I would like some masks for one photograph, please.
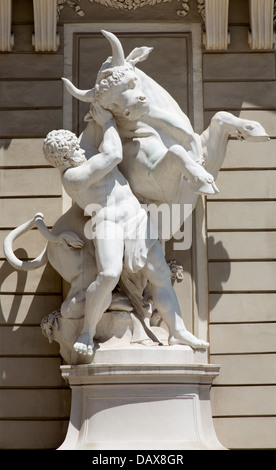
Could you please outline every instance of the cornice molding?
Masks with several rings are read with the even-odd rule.
[[[276,6],[276,2],[273,0],[249,0],[250,18],[250,25],[251,29],[248,32],[248,40],[250,47],[254,50],[270,50],[274,48],[276,40],[274,30],[275,20]]]
[[[78,16],[82,17],[86,15],[81,6],[81,0],[74,1],[68,0],[33,0],[34,14],[34,25],[33,44],[36,51],[57,51],[59,44],[59,37],[57,33],[57,22],[62,9],[67,6],[73,9]],[[197,0],[199,12],[205,24],[205,30],[203,41],[206,50],[226,50],[230,42],[230,36],[228,30],[228,22],[229,0]],[[276,24],[276,0],[248,0],[250,12],[250,31],[248,31],[248,41],[252,50],[271,50],[275,48],[276,38],[274,31]],[[12,0],[0,0],[0,52],[10,52],[14,44],[14,38],[11,33],[12,17]],[[136,10],[145,6],[154,6],[162,3],[170,3],[174,0],[86,0],[91,3],[95,3],[119,10],[124,11]],[[190,11],[189,0],[176,0],[182,6],[176,12],[179,17],[185,17]]]
[[[14,37],[11,33],[12,15],[12,0],[0,0],[0,52],[9,52],[12,50],[14,43]]]

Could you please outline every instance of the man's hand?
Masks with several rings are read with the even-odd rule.
[[[56,240],[55,241],[62,244],[64,249],[68,251],[68,250],[77,249],[82,249],[84,245],[84,243],[75,233],[71,232],[62,232],[62,233],[56,236]]]
[[[90,113],[95,121],[102,127],[103,127],[109,122],[114,120],[112,113],[104,108],[98,103],[93,103],[92,107],[91,105]]]

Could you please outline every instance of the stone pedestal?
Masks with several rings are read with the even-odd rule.
[[[219,366],[207,364],[206,352],[194,351],[189,346],[151,346],[133,345],[126,349],[100,349],[96,351],[91,364],[61,366],[62,375],[70,384],[72,391],[72,401],[70,422],[66,438],[59,450],[147,450],[151,450],[224,449],[218,440],[214,431],[211,413],[209,392],[213,379],[219,372]]]

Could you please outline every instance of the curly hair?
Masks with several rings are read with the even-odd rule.
[[[61,129],[49,132],[44,140],[43,149],[44,157],[52,166],[57,167],[62,167],[64,163],[63,157],[70,157],[74,151],[80,148],[79,140],[75,134],[67,130]]]
[[[95,97],[96,101],[101,101],[102,96],[109,90],[111,86],[119,84],[121,79],[128,71],[132,70],[131,66],[124,66],[116,67],[113,69],[108,69],[104,71],[101,72],[98,76],[95,87]]]

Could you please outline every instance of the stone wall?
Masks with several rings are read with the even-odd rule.
[[[276,438],[275,404],[276,382],[275,368],[276,354],[276,313],[275,309],[276,267],[276,176],[275,165],[276,143],[276,102],[275,51],[257,52],[251,50],[248,45],[247,33],[249,26],[248,5],[243,1],[244,8],[239,8],[236,1],[236,8],[230,8],[229,18],[231,42],[226,53],[203,53],[203,66],[205,125],[217,110],[224,109],[238,116],[259,121],[271,136],[270,143],[260,144],[243,142],[233,139],[229,142],[226,160],[217,181],[221,193],[207,202],[207,219],[209,274],[209,296],[210,322],[209,326],[211,362],[222,364],[221,371],[211,392],[214,421],[218,437],[225,446],[232,448],[275,448]]]
[[[60,306],[62,293],[61,279],[49,265],[28,273],[16,272],[4,258],[3,240],[11,229],[30,219],[38,212],[44,213],[46,223],[50,228],[62,212],[61,188],[58,171],[48,165],[42,154],[42,143],[46,133],[54,128],[62,126],[62,89],[60,77],[63,69],[63,51],[53,54],[35,54],[32,45],[33,17],[31,1],[13,1],[13,22],[12,27],[15,43],[12,53],[0,53],[0,214],[0,270],[1,274],[0,321],[1,386],[0,393],[0,449],[39,449],[56,448],[65,436],[70,408],[70,393],[59,373],[61,361],[56,343],[49,344],[41,333],[40,322],[43,317]],[[38,232],[33,230],[16,242],[17,254],[21,259],[35,258],[45,246],[45,242]]]

